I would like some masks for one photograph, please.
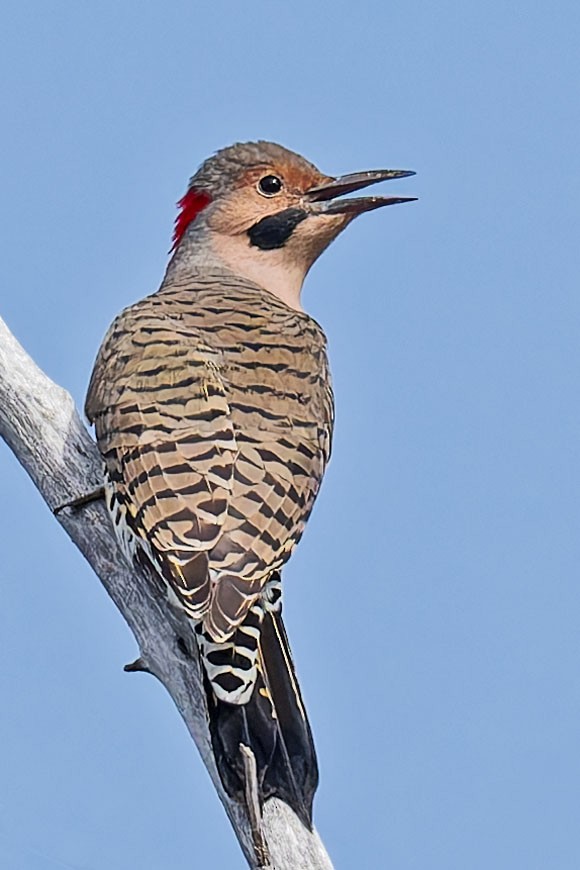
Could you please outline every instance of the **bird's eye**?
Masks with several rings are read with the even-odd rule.
[[[281,179],[274,175],[267,175],[260,180],[258,184],[258,189],[260,193],[266,196],[273,196],[280,192],[283,186]]]

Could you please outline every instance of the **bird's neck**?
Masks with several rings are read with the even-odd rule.
[[[290,307],[298,311],[303,311],[300,298],[305,273],[305,269],[289,260],[283,248],[269,251],[263,251],[251,246],[245,233],[235,236],[225,236],[212,232],[206,227],[192,227],[184,236],[168,265],[163,284],[182,284],[194,273],[218,271],[225,269],[230,272],[263,287]]]

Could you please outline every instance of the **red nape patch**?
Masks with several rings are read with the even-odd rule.
[[[211,197],[205,192],[191,188],[176,205],[180,210],[176,218],[174,227],[172,251],[174,251],[181,240],[187,228],[190,224],[197,216],[211,201]]]

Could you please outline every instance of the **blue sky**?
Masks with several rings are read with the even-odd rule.
[[[309,276],[303,301],[328,333],[338,407],[334,457],[307,533],[285,574],[287,623],[316,738],[322,773],[314,817],[337,868],[395,868],[399,870],[576,870],[580,865],[579,469],[578,346],[579,308],[578,175],[580,11],[577,3],[339,2],[170,3],[102,0],[98,3],[24,1],[4,4],[0,69],[3,91],[0,313],[38,363],[82,404],[96,349],[110,320],[123,306],[156,289],[166,263],[176,202],[197,165],[212,151],[235,140],[270,138],[300,151],[330,174],[384,166],[417,169],[417,178],[388,185],[421,201],[363,216],[325,254]],[[0,864],[11,870],[185,870],[205,866],[244,867],[221,807],[173,705],[154,679],[121,671],[137,652],[131,635],[90,570],[57,526],[7,449],[0,447],[3,606],[0,610]]]

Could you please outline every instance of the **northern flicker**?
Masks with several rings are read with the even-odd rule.
[[[245,772],[239,744],[250,746],[256,758],[261,802],[273,795],[280,797],[310,826],[318,773],[313,741],[282,621],[280,571],[300,538],[318,492],[331,449],[333,401],[324,334],[317,322],[301,310],[300,293],[306,273],[325,248],[358,214],[387,205],[409,201],[410,197],[339,198],[380,181],[414,174],[396,169],[365,172],[335,178],[323,174],[304,158],[276,144],[262,141],[228,146],[201,164],[179,204],[171,259],[159,291],[124,310],[111,325],[98,354],[85,403],[104,460],[106,501],[122,548],[128,559],[147,558],[163,578],[173,605],[188,616],[203,664],[213,750],[225,789],[242,800]]]

